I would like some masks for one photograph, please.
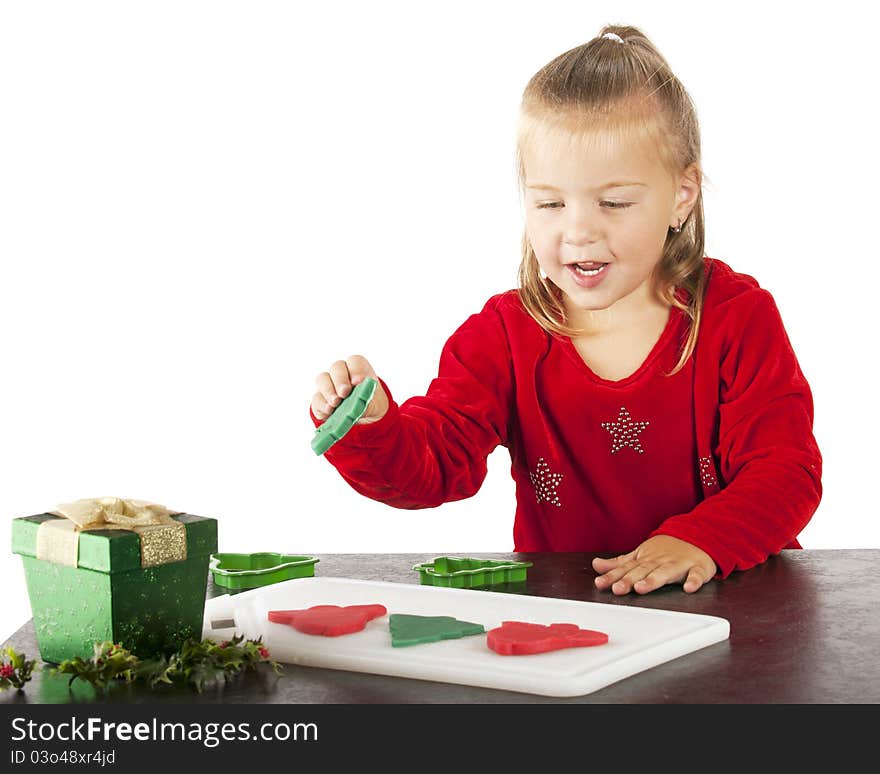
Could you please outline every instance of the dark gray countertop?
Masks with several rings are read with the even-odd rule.
[[[196,693],[186,688],[148,689],[141,686],[116,686],[107,696],[96,697],[91,687],[77,682],[68,690],[68,678],[37,672],[22,694],[9,690],[0,694],[0,703],[64,704],[95,701],[134,703],[372,704],[675,703],[880,703],[880,550],[856,549],[848,550],[788,550],[753,569],[709,584],[695,594],[685,594],[680,587],[668,587],[647,595],[619,597],[595,590],[589,554],[478,554],[486,558],[510,558],[533,561],[523,594],[682,611],[724,617],[731,622],[731,638],[632,676],[585,696],[563,699],[459,685],[290,665],[279,678],[267,667]],[[320,558],[315,575],[418,584],[418,576],[411,567],[432,557],[424,554],[314,554]],[[35,659],[39,653],[32,621],[28,621],[5,643]],[[208,597],[227,592],[209,582]]]

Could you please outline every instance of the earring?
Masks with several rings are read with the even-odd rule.
[[[681,232],[682,224],[682,219],[679,218],[677,227],[670,227],[670,230],[676,233],[680,233]]]

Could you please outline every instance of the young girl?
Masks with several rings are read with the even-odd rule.
[[[600,36],[552,60],[531,79],[522,98],[516,156],[526,212],[519,288],[493,297],[449,338],[427,393],[398,405],[382,379],[362,419],[324,455],[356,491],[398,508],[427,508],[476,494],[487,472],[487,455],[501,443],[510,451],[517,503],[513,532],[516,552],[567,551],[614,555],[593,560],[597,587],[619,594],[644,593],[675,582],[691,593],[711,579],[753,567],[784,548],[800,548],[796,538],[816,510],[821,496],[821,456],[812,432],[813,401],[771,294],[721,261],[705,257],[698,120],[688,94],[650,41],[635,27],[606,26]],[[325,420],[356,384],[375,373],[367,360],[356,355],[319,374],[310,412],[316,425]]]

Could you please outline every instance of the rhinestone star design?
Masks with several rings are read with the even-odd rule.
[[[555,473],[551,471],[547,462],[546,462],[543,457],[538,459],[535,473],[529,472],[529,477],[535,489],[536,502],[540,504],[543,500],[557,507],[561,507],[561,502],[557,493],[557,489],[563,477],[562,473]]]
[[[601,426],[612,435],[612,455],[626,447],[631,447],[640,454],[644,453],[639,437],[640,433],[646,429],[650,423],[647,421],[635,423],[625,407],[621,407],[616,422],[602,422]]]
[[[715,476],[713,462],[711,457],[699,457],[699,469],[701,481],[708,487],[717,486],[718,482]]]

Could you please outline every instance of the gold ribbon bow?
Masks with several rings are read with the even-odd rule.
[[[79,500],[58,506],[57,510],[50,513],[64,518],[43,522],[37,530],[36,558],[73,567],[78,567],[79,533],[86,530],[113,529],[134,531],[139,534],[141,549],[141,567],[148,567],[186,559],[186,531],[183,524],[171,518],[173,512],[161,505],[139,500],[129,500],[112,497]]]

